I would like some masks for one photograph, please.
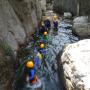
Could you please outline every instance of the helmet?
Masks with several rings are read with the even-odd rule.
[[[44,43],[41,43],[40,46],[40,48],[44,48]]]
[[[29,61],[26,63],[26,67],[29,68],[33,68],[34,66],[34,62],[33,61]]]
[[[57,19],[58,19],[58,16],[56,15],[52,18]]]
[[[46,30],[44,33],[44,35],[47,35],[48,34]]]

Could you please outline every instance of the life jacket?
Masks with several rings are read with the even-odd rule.
[[[45,27],[43,26],[39,28],[39,34],[43,34],[45,31]]]
[[[50,28],[51,27],[50,20],[49,21],[48,19],[44,21],[45,25],[46,28]]]
[[[47,53],[46,49],[39,49],[39,51],[42,55],[46,55]]]
[[[54,28],[58,28],[58,21],[54,21],[53,24],[54,24]]]

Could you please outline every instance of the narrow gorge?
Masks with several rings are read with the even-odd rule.
[[[90,69],[89,71],[90,65],[90,14],[90,1],[86,0],[66,0],[68,1],[62,0],[0,0],[0,71],[1,69],[0,78],[0,90],[89,90],[90,88]],[[36,53],[35,48],[35,40],[33,40],[33,35],[36,31],[37,33],[40,27],[39,22],[44,21],[46,17],[50,17],[49,18],[51,25],[51,26],[50,30],[48,34],[48,42],[44,42],[46,43],[46,53],[47,51],[46,57],[44,61],[43,60],[44,64],[43,70],[41,66],[37,72],[42,85],[38,88],[31,89],[26,87],[25,83],[23,78],[19,78],[21,79],[19,83],[17,83],[17,77],[18,69],[21,68],[20,66],[26,58],[31,58],[35,57]],[[58,16],[58,32],[54,31],[53,20],[53,16]],[[39,41],[41,40],[42,43],[42,38],[41,36]]]

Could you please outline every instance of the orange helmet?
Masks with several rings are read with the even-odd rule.
[[[33,61],[29,61],[26,63],[26,67],[29,68],[33,68],[34,66],[34,62]]]
[[[48,34],[46,30],[44,33],[44,35],[47,35]]]
[[[44,46],[44,43],[41,43],[40,46],[40,48],[44,48],[45,44]]]

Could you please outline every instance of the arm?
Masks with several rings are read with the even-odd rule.
[[[35,67],[34,65],[35,69],[36,70],[37,70],[41,63],[40,61],[42,61],[37,57],[34,59],[35,63]]]

